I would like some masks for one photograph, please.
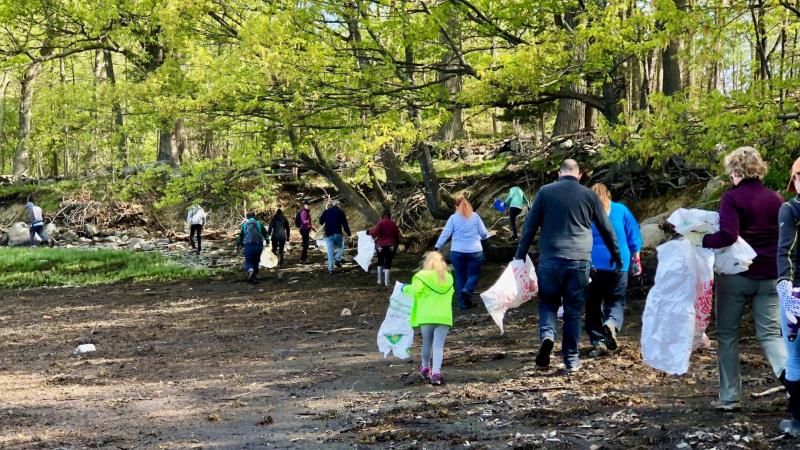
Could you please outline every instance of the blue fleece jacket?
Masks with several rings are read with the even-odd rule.
[[[629,270],[631,255],[641,250],[642,240],[639,225],[631,212],[625,205],[615,202],[611,202],[611,208],[609,219],[614,230],[619,247],[621,259],[623,264],[621,271],[626,272]],[[592,254],[592,263],[594,268],[600,270],[613,270],[610,263],[611,256],[595,225],[592,224],[593,243]]]

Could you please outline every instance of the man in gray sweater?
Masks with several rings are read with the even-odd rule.
[[[562,349],[565,368],[568,373],[577,372],[580,368],[578,345],[580,337],[581,320],[591,268],[591,254],[593,242],[591,224],[595,224],[606,245],[612,254],[612,267],[620,270],[622,263],[614,231],[599,199],[595,193],[579,183],[581,173],[577,161],[568,158],[561,164],[558,180],[542,187],[537,194],[532,207],[527,216],[515,259],[524,259],[537,232],[541,229],[539,240],[540,257],[537,272],[539,283],[539,312],[540,346],[536,359],[537,366],[548,368],[556,334],[557,312],[560,305],[564,305],[564,317]]]
[[[43,243],[48,243],[49,240],[44,228],[43,213],[41,208],[33,203],[32,199],[26,203],[30,226],[30,245],[35,248],[36,244],[36,235],[38,235]]]

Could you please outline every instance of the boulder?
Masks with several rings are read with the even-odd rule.
[[[666,233],[659,224],[651,223],[649,224],[641,225],[642,247],[646,249],[654,249],[668,240],[668,237]]]
[[[30,241],[30,235],[29,226],[22,222],[17,222],[12,225],[7,231],[8,241],[8,246],[22,246],[29,245]]]
[[[126,234],[131,238],[146,238],[148,235],[147,231],[144,228],[140,227],[135,227],[128,230]]]
[[[71,243],[77,240],[78,239],[78,235],[72,230],[67,230],[62,233],[59,234],[59,240],[60,240],[64,242]]]
[[[710,179],[706,186],[703,190],[700,200],[702,202],[707,202],[719,199],[727,186],[725,181],[725,177],[721,176]]]
[[[54,239],[60,235],[60,231],[57,226],[53,223],[51,222],[52,223],[48,223],[45,227],[45,232],[47,236],[51,239]]]
[[[87,224],[84,224],[83,230],[86,236],[87,237],[91,238],[100,234],[99,226],[98,228],[97,225],[89,223],[85,223]]]

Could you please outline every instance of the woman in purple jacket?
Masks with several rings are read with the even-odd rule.
[[[747,271],[734,275],[716,275],[716,338],[719,344],[718,361],[720,390],[718,400],[712,403],[715,408],[728,411],[740,409],[741,387],[739,348],[739,333],[745,305],[750,303],[756,329],[756,336],[776,377],[782,380],[787,358],[787,352],[781,336],[778,295],[775,290],[777,275],[778,216],[783,200],[778,193],[765,187],[761,181],[767,172],[767,165],[753,147],[740,147],[725,158],[726,169],[734,186],[723,195],[720,202],[720,232],[703,236],[687,236],[694,244],[714,249],[727,247],[735,243],[740,236],[754,249],[757,255]]]

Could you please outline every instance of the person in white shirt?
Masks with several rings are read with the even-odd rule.
[[[199,254],[201,250],[201,240],[202,230],[205,223],[207,215],[201,205],[194,205],[189,208],[187,216],[187,221],[190,226],[190,243],[193,249]],[[196,233],[197,239],[196,245],[195,243],[194,237]]]
[[[30,225],[30,247],[36,247],[36,234],[40,237],[41,241],[45,243],[50,242],[44,228],[43,213],[41,208],[35,205],[32,200],[27,202],[26,206],[28,210],[29,221]]]

